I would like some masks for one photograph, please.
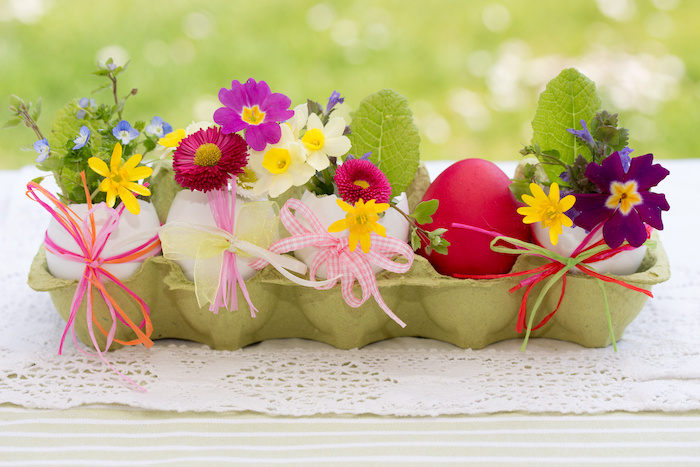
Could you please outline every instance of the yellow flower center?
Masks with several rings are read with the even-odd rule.
[[[193,162],[196,165],[204,167],[216,165],[222,156],[222,152],[218,146],[212,143],[204,143],[196,150]]]
[[[266,152],[262,163],[263,167],[269,171],[270,173],[277,174],[283,173],[287,171],[291,163],[291,155],[287,149],[279,148],[273,148]]]
[[[622,213],[626,215],[631,211],[634,206],[642,203],[642,198],[638,191],[638,187],[636,181],[632,180],[623,184],[623,183],[616,181],[611,183],[610,190],[611,194],[606,201],[606,207],[614,210],[619,208]]]
[[[241,117],[243,121],[251,125],[258,125],[262,123],[265,117],[265,112],[260,111],[257,105],[250,108],[244,106]]]
[[[324,145],[325,140],[325,136],[321,130],[317,128],[313,128],[305,132],[304,136],[302,138],[303,143],[309,150],[314,151],[321,149]]]
[[[370,186],[368,182],[363,180],[356,180],[352,183],[355,185],[360,187],[364,189],[366,189]]]

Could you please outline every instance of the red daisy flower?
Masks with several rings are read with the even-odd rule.
[[[173,155],[173,167],[175,174],[175,181],[182,187],[205,192],[226,187],[230,178],[243,172],[248,160],[247,145],[244,139],[238,134],[223,134],[219,128],[206,128],[198,131],[182,140]]]
[[[348,159],[343,164],[338,167],[334,179],[338,187],[338,191],[341,198],[346,202],[353,205],[361,199],[366,203],[374,199],[378,203],[388,203],[391,195],[391,186],[385,174],[376,166],[371,161],[364,159]]]

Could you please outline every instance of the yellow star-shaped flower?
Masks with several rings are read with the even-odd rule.
[[[386,237],[386,231],[383,225],[378,224],[379,217],[378,214],[389,208],[389,203],[382,203],[376,204],[374,199],[366,203],[361,199],[353,206],[338,198],[337,203],[346,213],[346,218],[335,222],[327,228],[329,232],[340,232],[346,229],[350,230],[349,243],[349,247],[350,251],[354,251],[359,242],[364,253],[369,253],[371,245],[371,232],[374,232],[381,236]]]
[[[517,209],[518,213],[525,216],[522,223],[529,224],[540,222],[543,229],[549,228],[550,241],[555,246],[558,242],[558,237],[562,232],[562,226],[570,227],[574,224],[571,219],[564,214],[567,211],[575,204],[575,196],[569,195],[560,200],[560,190],[557,183],[552,183],[548,197],[541,187],[534,183],[530,183],[530,189],[534,197],[526,194],[522,196],[522,200],[528,205]]]
[[[152,168],[144,166],[137,167],[142,158],[141,154],[134,155],[123,164],[122,159],[122,145],[118,142],[114,148],[109,168],[104,161],[96,157],[88,158],[88,165],[96,173],[105,177],[99,185],[99,190],[107,193],[106,201],[109,207],[114,207],[117,195],[119,196],[127,209],[134,214],[139,214],[140,207],[133,193],[145,196],[151,195],[149,189],[134,182],[149,177],[152,173]]]

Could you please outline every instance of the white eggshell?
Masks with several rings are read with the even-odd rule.
[[[578,226],[568,227],[563,227],[563,232],[558,238],[558,242],[556,246],[551,243],[548,229],[543,229],[539,222],[532,225],[533,234],[544,248],[564,256],[570,256],[574,251],[582,242],[588,234],[585,230]],[[587,266],[602,274],[608,273],[618,275],[626,275],[633,274],[640,266],[646,252],[646,246],[643,245],[635,249],[624,251],[608,259],[596,262],[586,263]],[[594,244],[603,238],[601,230],[591,238],[590,244]],[[571,272],[580,272],[578,269],[574,268]]]
[[[137,216],[127,210],[123,211],[118,226],[111,234],[100,257],[107,258],[126,252],[143,244],[156,235],[160,226],[159,220],[153,205],[139,198],[140,212]],[[83,275],[85,264],[62,258],[47,251],[46,255],[48,267],[52,275],[58,278],[72,280],[78,279]],[[50,239],[59,246],[74,253],[81,253],[77,243],[56,220],[52,218],[47,231]],[[113,264],[103,264],[103,268],[120,280],[125,280],[132,276],[140,266],[143,261],[136,261],[127,263]],[[98,231],[108,218],[107,212],[103,210],[97,210],[94,216]],[[87,216],[88,208],[86,204],[70,205],[70,209],[83,219]]]
[[[198,191],[182,190],[176,195],[174,199],[167,217],[166,224],[173,222],[185,222],[190,224],[216,227],[216,223],[212,214],[206,193]],[[239,271],[243,279],[247,280],[253,277],[258,271],[250,267],[249,264],[258,259],[250,257],[242,257],[238,256],[236,262]],[[194,281],[194,275],[195,259],[176,260],[176,262],[182,269],[184,274],[190,281]],[[242,205],[249,201],[237,196],[235,207],[235,218],[237,219],[241,209]],[[270,215],[275,215],[271,211]]]
[[[306,190],[301,199],[302,203],[306,204],[316,216],[326,231],[331,224],[338,220],[345,218],[346,213],[337,204],[337,195],[331,195],[318,197]],[[404,242],[408,242],[409,223],[403,216],[394,209],[389,208],[378,222],[386,228],[386,237],[392,237]],[[294,255],[309,267],[319,249],[314,247],[308,247],[294,251]],[[322,264],[316,272],[316,278],[323,280],[327,279],[327,272],[326,265]],[[408,204],[404,195],[397,205],[404,212],[408,212]],[[337,238],[349,238],[349,230],[340,232],[330,233]],[[375,275],[384,269],[372,264]],[[301,223],[308,228],[308,224],[299,216],[297,216]]]

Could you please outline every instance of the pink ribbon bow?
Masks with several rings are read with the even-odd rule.
[[[251,316],[255,318],[257,310],[253,304],[242,276],[237,266],[236,255],[230,251],[225,250],[217,294],[209,309],[212,312],[217,313],[220,307],[224,307],[230,311],[238,311],[238,306],[236,290],[236,283],[240,286],[241,291],[249,306]],[[217,227],[231,234],[235,233],[235,207],[236,195],[225,188],[207,192],[210,208]],[[263,268],[251,265],[255,270]]]
[[[370,250],[367,254],[358,249],[350,251],[347,238],[337,238],[328,232],[308,206],[297,199],[289,199],[280,211],[280,220],[291,235],[272,244],[269,250],[280,254],[311,246],[319,250],[315,256],[309,269],[310,278],[312,282],[316,281],[315,275],[321,265],[326,264],[329,281],[325,284],[314,287],[318,290],[331,289],[340,278],[342,297],[349,306],[356,308],[363,304],[371,295],[387,315],[403,328],[407,325],[391,311],[382,298],[378,288],[372,264],[395,273],[406,273],[410,268],[414,258],[413,250],[406,243],[391,237],[383,237],[372,233]],[[363,295],[359,299],[353,292],[353,285],[356,278],[360,286]],[[389,259],[396,255],[401,255],[407,259],[408,263],[398,263]],[[308,223],[310,229],[303,226],[297,217],[290,212],[291,208]]]
[[[82,219],[53,195],[35,182],[30,182],[27,186],[27,196],[37,202],[49,212],[74,240],[82,253],[75,253],[58,246],[46,233],[45,240],[46,250],[62,258],[85,264],[84,272],[80,278],[71,304],[69,317],[60,342],[59,351],[60,356],[69,329],[76,347],[85,354],[78,344],[75,332],[75,322],[80,305],[86,295],[86,318],[88,330],[94,347],[102,361],[129,383],[141,389],[135,382],[121,373],[108,362],[104,355],[114,341],[124,345],[134,345],[142,343],[149,349],[153,344],[150,338],[153,329],[149,315],[150,310],[146,303],[118,279],[101,267],[105,264],[109,264],[139,261],[159,253],[160,245],[157,234],[143,244],[122,254],[105,258],[101,255],[112,232],[117,228],[124,205],[117,210],[109,208],[103,203],[94,207],[88,202],[88,214]],[[130,295],[138,304],[142,311],[143,319],[138,327],[127,315],[105,289],[105,280],[111,280]],[[113,322],[108,332],[105,330],[94,315],[93,308],[94,296],[92,286],[96,287],[108,308]],[[116,330],[118,321],[130,327],[136,335],[136,339],[129,341],[115,339]],[[105,350],[100,349],[94,334],[93,321],[107,338]],[[106,211],[108,218],[102,227],[97,229],[93,213],[99,210]],[[46,196],[51,204],[40,199],[38,192]]]

